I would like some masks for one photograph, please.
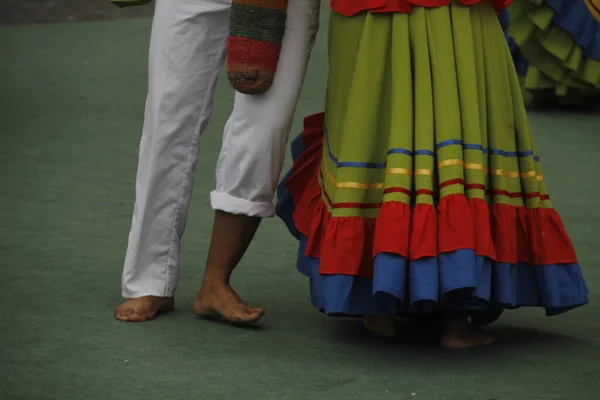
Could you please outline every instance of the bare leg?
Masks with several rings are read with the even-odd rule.
[[[468,320],[468,314],[466,310],[444,310],[442,316],[442,334],[440,343],[443,348],[450,349],[463,349],[481,346],[490,344],[496,341],[496,336],[471,326]]]
[[[366,329],[371,332],[380,336],[391,338],[391,337],[395,337],[396,333],[394,318],[386,316],[373,316],[367,315],[363,317],[363,324]]]
[[[264,309],[247,307],[231,287],[229,281],[232,272],[242,258],[254,235],[262,218],[272,217],[274,213],[273,198],[284,160],[288,136],[305,75],[309,57],[318,29],[320,0],[290,0],[280,58],[273,84],[267,92],[261,95],[249,96],[237,93],[233,111],[225,126],[223,142],[216,173],[216,188],[211,194],[211,204],[215,212],[215,220],[209,253],[204,277],[194,305],[195,312],[202,317],[219,317],[233,323],[249,323],[258,321],[264,313]]]
[[[230,286],[230,280],[231,274],[243,256],[256,232],[261,220],[260,218],[229,214],[221,211],[216,211],[208,258],[202,283],[194,304],[194,311],[200,316],[207,318],[222,318],[233,323],[252,323],[258,321],[266,311],[261,308],[251,308],[246,305]]]

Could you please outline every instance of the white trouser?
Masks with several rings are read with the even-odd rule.
[[[149,84],[143,131],[140,147],[136,189],[136,200],[122,280],[122,295],[127,298],[146,296],[173,296],[178,282],[180,242],[185,229],[200,138],[211,116],[216,82],[226,56],[231,0],[157,0],[150,45]],[[216,173],[216,190],[211,193],[212,208],[230,213],[261,217],[272,217],[274,191],[281,172],[288,136],[319,22],[320,0],[290,0],[286,28],[279,65],[273,85],[265,95],[248,96],[237,93],[233,111],[225,127],[223,142]]]

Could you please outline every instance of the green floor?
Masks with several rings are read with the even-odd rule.
[[[307,283],[295,270],[295,243],[278,220],[267,220],[234,280],[237,288],[251,303],[268,307],[268,314],[259,329],[241,329],[199,320],[191,312],[192,301],[201,276],[211,220],[208,198],[224,123],[233,97],[225,78],[219,84],[213,121],[204,139],[198,166],[197,184],[183,250],[182,269],[177,312],[146,324],[121,324],[111,317],[120,295],[120,274],[132,209],[134,178],[146,83],[145,68],[149,20],[103,22],[0,29],[0,400],[105,400],[270,399],[363,400],[374,399],[545,400],[595,399],[600,388],[600,309],[596,294],[600,277],[597,243],[600,212],[596,203],[599,179],[600,116],[532,113],[531,118],[553,197],[578,249],[592,295],[590,305],[558,318],[545,318],[540,310],[511,311],[493,327],[503,338],[498,346],[458,353],[440,351],[426,340],[409,335],[394,343],[381,343],[366,336],[354,321],[328,319],[312,309],[308,300]],[[317,44],[294,131],[305,114],[321,110],[326,69],[324,34]]]

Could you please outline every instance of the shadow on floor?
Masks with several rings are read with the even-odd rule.
[[[397,325],[398,336],[394,339],[382,339],[370,333],[363,328],[362,323],[359,319],[344,319],[328,324],[331,335],[335,336],[335,341],[348,346],[370,346],[375,351],[382,349],[391,352],[416,352],[453,354],[466,352],[462,351],[455,352],[443,350],[438,347],[439,333],[439,327],[434,324],[427,323],[423,324],[410,323],[404,320],[398,320]],[[551,346],[569,347],[590,346],[584,340],[556,333],[531,328],[501,325],[492,325],[489,330],[498,335],[499,339],[497,343],[486,348],[486,352],[517,351],[521,352],[529,348]],[[483,348],[466,351],[480,353]]]

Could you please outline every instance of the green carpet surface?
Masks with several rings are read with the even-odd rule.
[[[234,285],[250,303],[268,308],[264,321],[255,329],[242,329],[195,318],[190,308],[202,274],[212,219],[207,195],[214,185],[214,168],[233,94],[225,77],[219,81],[213,120],[203,139],[197,169],[195,193],[184,243],[176,312],[144,324],[122,324],[113,319],[113,309],[120,299],[120,278],[134,198],[134,181],[146,86],[146,65],[150,20],[142,19],[92,23],[0,28],[0,400],[173,400],[202,399],[318,400],[425,399],[471,400],[542,399],[550,400],[597,399],[600,388],[600,309],[596,294],[600,281],[598,244],[600,217],[598,206],[600,129],[600,116],[559,113],[531,113],[531,120],[555,207],[559,210],[576,246],[591,293],[589,305],[562,316],[547,319],[542,310],[520,310],[506,313],[492,329],[502,337],[498,345],[464,352],[439,351],[431,339],[411,334],[409,327],[401,326],[404,335],[395,342],[383,342],[363,333],[359,322],[327,318],[311,308],[307,282],[295,269],[296,243],[279,220],[267,220],[235,276]],[[325,15],[292,134],[299,132],[302,116],[322,110],[326,77]]]

